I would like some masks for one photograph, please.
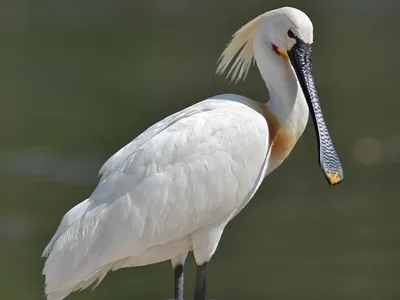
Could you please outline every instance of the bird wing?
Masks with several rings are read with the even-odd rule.
[[[106,178],[122,165],[127,158],[132,156],[138,148],[144,145],[148,141],[155,136],[160,132],[171,126],[176,122],[184,118],[187,118],[198,113],[200,113],[207,109],[204,105],[197,104],[171,115],[156,123],[143,132],[132,141],[118,151],[106,161],[99,171],[99,175],[101,175],[101,180]]]
[[[154,125],[108,160],[102,169],[102,176],[99,184],[89,199],[85,212],[81,214],[55,240],[44,267],[46,278],[46,292],[57,290],[57,286],[71,287],[84,280],[101,267],[127,257],[139,255],[152,246],[164,244],[181,238],[203,227],[228,218],[236,210],[253,196],[252,190],[257,189],[268,152],[268,128],[265,118],[255,110],[240,102],[217,99],[209,99],[194,105]]]

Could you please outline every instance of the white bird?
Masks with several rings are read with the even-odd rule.
[[[269,91],[270,97],[268,103],[260,103],[242,96],[229,94],[212,97],[165,118],[149,128],[111,157],[100,170],[101,177],[98,185],[90,197],[67,212],[53,237],[42,254],[47,257],[43,271],[45,278],[45,291],[48,300],[61,300],[70,293],[100,282],[109,271],[129,267],[141,266],[171,260],[174,271],[174,287],[175,299],[183,300],[183,267],[188,253],[192,251],[197,265],[195,300],[205,300],[207,266],[217,247],[225,227],[250,201],[266,176],[279,166],[289,154],[305,129],[310,110],[317,134],[320,164],[330,185],[338,184],[343,178],[343,170],[325,124],[314,83],[311,62],[311,51],[313,40],[313,25],[306,14],[294,8],[284,7],[267,12],[255,18],[236,32],[221,56],[217,72],[222,73],[231,65],[228,75],[234,80],[244,79],[254,59]]]

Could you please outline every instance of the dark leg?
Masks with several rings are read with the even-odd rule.
[[[177,265],[174,269],[174,299],[177,300],[184,300],[184,294],[183,296],[184,288],[184,273],[183,266],[181,265]]]
[[[194,300],[205,300],[206,298],[206,280],[207,276],[208,262],[206,262],[201,265],[197,267],[196,282],[195,289],[195,293]]]

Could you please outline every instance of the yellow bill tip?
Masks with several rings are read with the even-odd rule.
[[[343,179],[343,176],[340,175],[339,172],[334,172],[327,170],[326,173],[327,178],[330,184],[333,185],[340,183]]]

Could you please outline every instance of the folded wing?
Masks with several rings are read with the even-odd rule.
[[[249,193],[256,184],[268,151],[268,128],[264,117],[250,107],[238,102],[209,99],[188,108],[155,124],[108,160],[101,170],[102,176],[99,184],[91,196],[81,204],[80,209],[72,210],[60,226],[47,249],[49,255],[43,271],[46,277],[46,294],[86,287],[85,281],[92,283],[98,277],[105,276],[99,270],[117,261],[128,257],[139,256],[151,247],[177,240],[207,225],[226,219],[247,200]]]

